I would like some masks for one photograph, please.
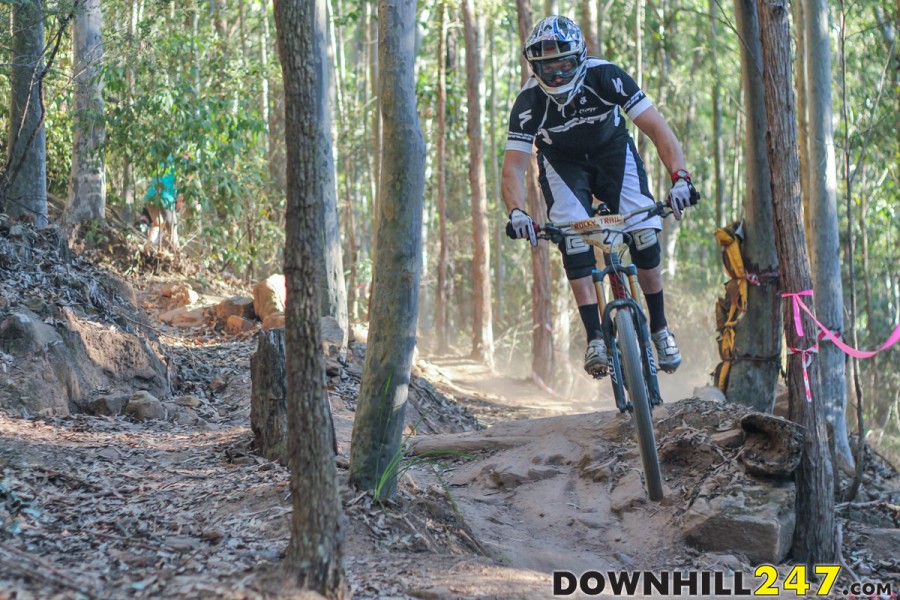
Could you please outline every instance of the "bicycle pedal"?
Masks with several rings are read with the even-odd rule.
[[[604,365],[597,365],[590,369],[589,374],[595,379],[599,380],[604,378],[608,375],[609,371],[605,367]]]

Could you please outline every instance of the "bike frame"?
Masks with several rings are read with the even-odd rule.
[[[550,223],[535,226],[538,231],[547,233],[550,238],[579,236],[591,245],[601,248],[604,253],[605,269],[593,269],[592,276],[598,300],[604,339],[610,361],[610,374],[616,405],[622,413],[633,409],[626,393],[613,313],[626,309],[632,317],[640,346],[644,376],[647,386],[651,408],[662,403],[647,318],[637,299],[638,295],[637,267],[631,263],[625,264],[621,263],[621,253],[629,234],[623,230],[603,226],[602,218],[568,223]],[[666,206],[660,202],[616,217],[623,221],[638,214],[647,213],[647,218],[665,213]],[[603,282],[609,280],[613,298],[607,303]],[[622,237],[620,242],[610,242],[610,234]],[[603,234],[604,240],[597,234]]]

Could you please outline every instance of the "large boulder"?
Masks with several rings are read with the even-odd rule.
[[[227,321],[228,317],[233,316],[237,316],[249,320],[256,319],[256,314],[253,307],[254,299],[242,296],[233,296],[222,301],[213,307],[213,313],[216,318],[221,321]]]
[[[779,564],[787,555],[791,546],[795,524],[794,499],[794,485],[791,481],[772,486],[746,486],[729,494],[712,497],[698,497],[686,514],[684,520],[684,533],[686,542],[703,551],[722,552],[745,555],[753,564]]]
[[[284,312],[286,296],[286,285],[284,275],[278,274],[269,276],[266,280],[258,282],[253,289],[253,308],[257,316],[262,320],[271,313]]]
[[[104,414],[121,410],[120,402],[94,402],[93,408],[85,408],[96,397],[95,392],[114,396],[127,390],[146,390],[157,396],[169,396],[167,369],[158,350],[145,339],[111,325],[98,323],[80,318],[67,309],[52,309],[52,315],[43,319],[27,308],[18,307],[0,316],[0,350],[13,366],[0,381],[0,406],[14,414],[27,415],[64,415],[80,410]]]
[[[162,420],[166,418],[167,413],[162,403],[154,396],[144,391],[135,394],[130,397],[125,407],[125,415],[132,418],[137,421],[141,422],[151,420]]]

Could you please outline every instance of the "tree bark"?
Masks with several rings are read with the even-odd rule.
[[[382,199],[376,266],[371,301],[369,338],[354,425],[351,459],[351,481],[360,488],[375,491],[378,497],[389,497],[395,492],[397,471],[393,465],[398,459],[406,409],[412,356],[415,347],[421,250],[422,200],[424,189],[425,147],[416,109],[414,70],[415,19],[416,5],[414,0],[379,0],[379,32],[380,92],[385,143],[380,195]]]
[[[581,0],[580,12],[581,20],[580,26],[585,39],[588,55],[597,56],[601,55],[598,44],[597,9],[598,9],[596,0]]]
[[[795,25],[794,42],[796,51],[797,71],[795,75],[795,87],[797,91],[798,134],[801,187],[801,201],[803,208],[805,233],[809,239],[814,235],[810,228],[809,191],[809,147],[807,69],[807,51],[806,24],[807,0],[798,0],[792,4],[793,14],[792,20]]]
[[[443,0],[439,5],[438,74],[437,93],[437,118],[435,167],[437,171],[437,205],[439,233],[439,248],[437,272],[437,285],[435,293],[435,319],[436,345],[438,353],[446,353],[449,347],[447,298],[448,293],[449,245],[446,218],[446,147],[445,143],[446,133],[446,75],[447,69],[446,32],[446,22],[447,6]]]
[[[271,460],[275,460],[289,466],[288,441],[290,437],[288,429],[286,381],[285,333],[283,329],[262,330],[257,334],[258,344],[257,350],[251,357],[251,400],[250,421],[256,447],[261,455]]]
[[[10,86],[11,94],[7,161],[0,176],[0,210],[15,218],[25,215],[41,227],[46,226],[48,222],[46,167],[46,134],[44,126],[44,110],[41,93],[43,72],[44,32],[43,4],[41,0],[27,0],[12,5],[12,29],[14,33],[12,42]]]
[[[493,366],[493,346],[490,267],[490,251],[485,187],[484,142],[482,131],[482,108],[481,104],[483,83],[482,30],[477,20],[475,0],[461,0],[466,44],[467,130],[469,145],[469,174],[471,209],[473,225],[473,288],[474,294],[472,356],[489,366]]]
[[[371,183],[372,231],[371,257],[374,271],[377,266],[377,254],[378,246],[377,239],[380,226],[381,206],[382,199],[380,186],[382,165],[383,133],[382,113],[381,104],[384,99],[380,96],[379,43],[379,27],[377,9],[373,1],[368,26],[369,63],[368,68],[369,84],[371,93],[370,100],[372,106],[371,125],[372,144],[370,157],[371,161],[370,179]],[[369,11],[369,2],[365,10]]]
[[[809,220],[812,233],[810,251],[812,262],[816,312],[821,322],[832,331],[843,332],[843,293],[841,276],[840,243],[838,228],[836,166],[832,117],[831,68],[831,53],[828,32],[828,0],[809,0],[806,12],[806,42],[809,143]],[[846,419],[847,392],[846,387],[845,356],[833,343],[822,341],[819,350],[819,373],[821,388],[825,394],[822,398],[831,427],[832,441],[838,458],[848,472],[854,468],[854,461],[848,438]]]
[[[532,287],[531,291],[532,309],[532,373],[545,381],[551,381],[555,372],[554,363],[551,292],[552,288],[548,244],[539,244],[531,250]],[[539,190],[537,179],[538,170],[536,158],[533,154],[525,178],[527,210],[538,222],[546,212],[546,208]],[[533,26],[531,7],[527,0],[516,0],[519,43],[523,46]],[[529,68],[524,58],[520,58],[523,85],[530,75]]]
[[[314,62],[316,69],[316,95],[326,100],[318,106],[319,141],[318,146],[322,152],[320,167],[323,180],[323,192],[322,199],[324,220],[320,230],[323,237],[323,259],[320,264],[321,315],[335,317],[343,332],[342,346],[347,344],[349,324],[346,288],[344,279],[343,258],[332,145],[332,104],[334,81],[329,54],[327,4],[323,4],[322,8],[318,10],[316,28],[311,32],[313,36],[313,47],[317,53]]]
[[[768,132],[767,141],[776,234],[775,238],[784,292],[797,293],[812,288],[809,259],[804,250],[807,246],[802,223],[798,156],[791,69],[790,38],[786,0],[758,0]],[[806,352],[815,346],[815,331],[811,319],[801,311],[802,327],[808,336],[800,337],[793,321],[791,301],[787,299],[783,304],[785,335],[789,347],[802,351],[788,356],[788,380],[791,420],[805,428],[804,448],[800,466],[796,472],[796,523],[792,553],[795,561],[809,565],[833,563],[834,557],[834,492],[825,421],[825,409],[815,356]],[[807,401],[804,382],[807,376],[811,401]]]
[[[717,9],[717,0],[710,0],[709,6],[710,12],[710,46],[713,78],[712,85],[713,133],[715,147],[714,160],[714,185],[716,216],[716,226],[721,227],[727,224],[730,219],[725,199],[724,170],[724,139],[722,122],[721,87],[718,62],[718,29],[716,13]]]
[[[68,200],[64,220],[72,225],[86,221],[96,221],[105,219],[106,194],[105,163],[102,147],[105,136],[103,85],[100,70],[103,58],[102,31],[102,17],[100,0],[85,0],[75,17],[73,32],[73,78],[75,85],[75,124],[71,170],[68,193]]]
[[[755,0],[735,0],[736,25],[741,41],[741,56],[746,124],[745,160],[744,239],[742,249],[745,271],[756,274],[777,273],[778,264],[773,223],[771,179],[766,147],[767,123],[758,16]],[[734,355],[738,359],[732,364],[726,393],[730,401],[750,406],[757,411],[771,413],[775,402],[775,393],[781,362],[781,321],[777,285],[777,279],[761,278],[760,285],[748,285],[746,313],[736,326]]]
[[[333,456],[334,440],[329,416],[320,328],[320,289],[319,266],[323,253],[321,230],[323,215],[321,202],[327,178],[321,166],[326,159],[326,149],[320,146],[323,137],[330,133],[319,120],[326,98],[316,76],[323,68],[324,53],[313,47],[313,32],[324,22],[324,1],[275,0],[276,25],[285,91],[285,107],[287,167],[287,192],[285,270],[287,291],[285,340],[286,348],[288,439],[287,443],[291,474],[291,492],[293,511],[287,560],[301,586],[313,589],[330,598],[348,598],[349,592],[342,565],[343,516],[339,496],[336,468]]]

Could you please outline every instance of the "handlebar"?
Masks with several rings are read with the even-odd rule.
[[[542,224],[534,223],[533,226],[539,238],[552,240],[555,238],[560,239],[566,237],[582,236],[582,232],[566,231],[573,223],[546,223]],[[673,213],[667,203],[657,201],[653,204],[621,215],[624,220],[643,213],[648,213],[643,220],[647,220],[655,216],[661,216],[664,218]],[[506,227],[506,235],[511,239],[516,239],[511,223],[507,222]],[[692,206],[697,201],[693,199]]]

